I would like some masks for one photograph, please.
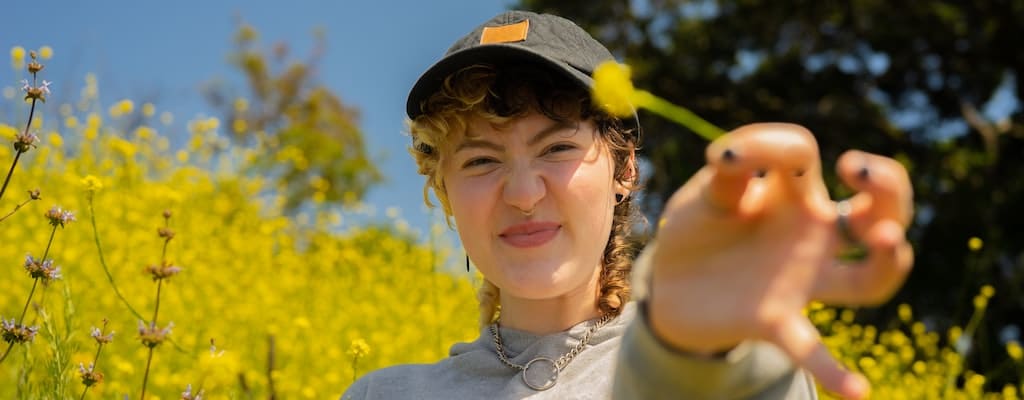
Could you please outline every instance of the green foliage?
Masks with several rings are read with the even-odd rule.
[[[323,38],[319,34],[311,60],[304,62],[290,61],[287,47],[283,44],[275,45],[269,55],[259,48],[255,28],[242,24],[236,36],[236,51],[229,57],[246,78],[249,93],[239,96],[226,87],[213,87],[206,91],[207,97],[215,107],[223,109],[235,142],[253,147],[258,155],[246,159],[244,169],[252,173],[270,176],[274,179],[273,189],[286,193],[284,207],[290,214],[305,206],[325,204],[352,205],[359,201],[372,186],[382,181],[382,176],[366,152],[358,122],[358,111],[344,104],[332,91],[317,82],[315,64],[324,48]]]

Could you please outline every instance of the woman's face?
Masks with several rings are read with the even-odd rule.
[[[615,188],[612,159],[606,146],[600,141],[595,125],[589,120],[571,124],[557,122],[537,112],[531,112],[498,128],[479,118],[470,121],[466,133],[456,140],[442,162],[442,173],[449,200],[463,246],[483,275],[502,290],[503,295],[532,300],[548,299],[575,293],[595,293],[603,252],[609,237],[613,216]]]

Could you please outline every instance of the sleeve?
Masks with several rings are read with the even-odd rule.
[[[368,398],[367,393],[369,384],[367,375],[356,381],[346,389],[340,398],[340,400],[363,400]]]
[[[613,399],[664,399],[690,398],[697,399],[817,399],[815,386],[808,373],[796,369],[787,356],[773,345],[764,342],[748,341],[725,353],[712,358],[699,357],[673,349],[655,336],[650,327],[645,304],[641,301],[637,317],[630,323],[622,340],[613,390]],[[648,269],[646,251],[636,261],[633,282],[643,282]]]

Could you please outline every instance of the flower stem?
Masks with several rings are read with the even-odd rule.
[[[147,362],[143,380],[142,385],[140,400],[145,400],[145,394],[150,368],[151,363],[153,354],[153,349],[151,346],[149,349],[149,353],[147,358]]]
[[[7,175],[4,181],[2,188],[0,188],[0,199],[2,199],[4,193],[13,174],[16,165],[20,156],[24,151],[19,150],[16,155]],[[27,134],[31,126],[32,120],[34,115],[34,111],[37,99],[33,98],[30,109],[29,117],[23,134]],[[33,81],[35,81],[35,74],[33,74]]]
[[[24,152],[22,151],[18,151],[15,156],[11,166],[7,175],[4,181],[2,188],[0,188],[0,200],[2,197],[5,192],[11,177],[12,176],[21,154]]]
[[[636,90],[636,103],[653,112],[672,121],[680,124],[690,129],[707,140],[712,141],[725,133],[725,131],[703,119],[689,110],[671,103],[644,90]]]
[[[101,265],[106,276],[115,294],[136,318],[140,320],[144,320],[144,318],[139,312],[135,310],[119,290],[112,276],[105,260],[98,232],[92,198],[92,196],[88,196],[89,207],[91,224],[93,229],[94,237],[94,241],[97,248]]]
[[[20,208],[24,206],[28,203],[34,199],[31,198],[21,203],[16,205],[12,211],[2,217],[0,217],[0,222],[1,222],[9,217],[19,210]]]
[[[14,343],[12,342],[10,342],[8,347],[4,352],[2,356],[0,356],[0,363],[2,363],[6,358],[10,352],[10,351],[13,347]]]
[[[154,313],[152,321],[153,325],[155,326],[157,322],[157,318],[160,304],[160,297],[162,285],[162,278],[158,282],[156,298],[156,301],[154,309]]]
[[[28,307],[30,303],[35,290],[38,285],[38,278],[34,278],[34,282],[27,299],[21,315],[18,320],[20,324],[24,325],[24,318],[27,312]]]

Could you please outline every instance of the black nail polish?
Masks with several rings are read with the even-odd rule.
[[[730,162],[731,162],[735,161],[736,157],[736,155],[734,151],[730,149],[727,149],[723,152],[722,157],[723,161]]]
[[[755,177],[760,178],[762,178],[766,176],[767,172],[767,170],[765,169],[759,169],[755,171]]]
[[[858,172],[858,178],[862,180],[867,180],[869,177],[869,171],[867,167],[862,167]]]

